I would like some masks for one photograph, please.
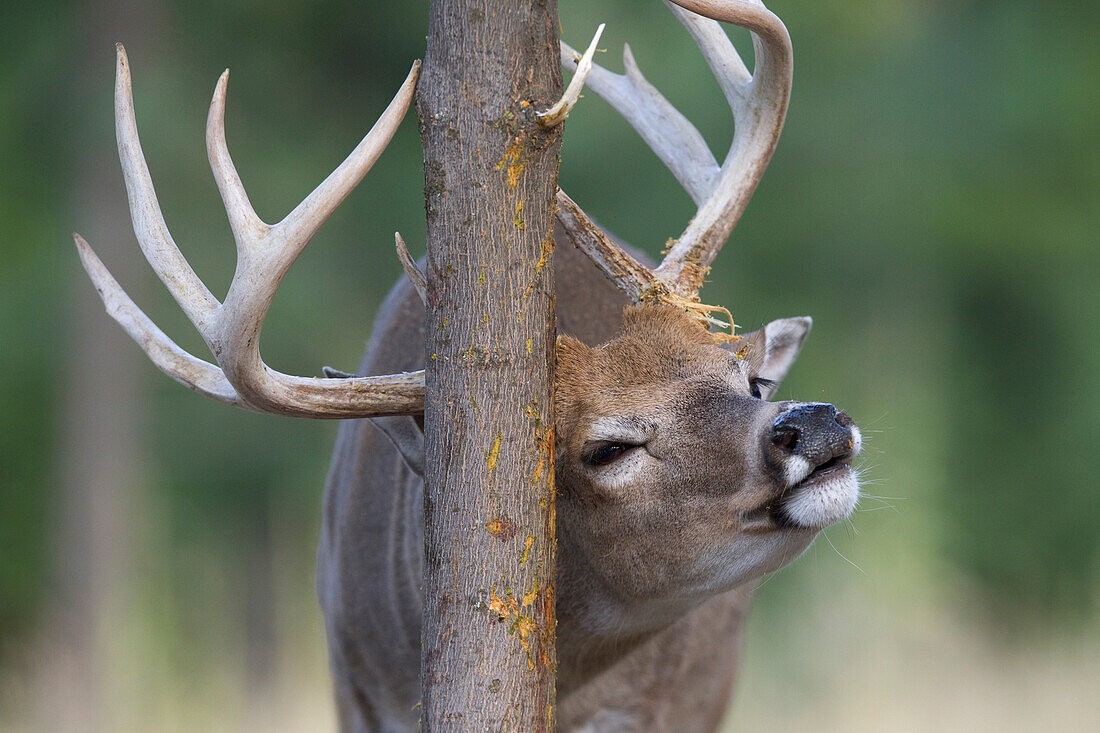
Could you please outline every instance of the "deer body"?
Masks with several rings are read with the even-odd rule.
[[[556,251],[558,316],[562,340],[556,397],[558,494],[558,713],[561,730],[713,730],[725,709],[735,674],[740,623],[749,603],[753,581],[799,556],[818,527],[763,527],[753,511],[790,489],[786,464],[799,459],[793,454],[775,457],[769,470],[764,447],[785,454],[770,430],[785,407],[751,397],[749,383],[730,385],[730,364],[747,364],[716,345],[700,326],[669,308],[636,309],[620,339],[601,350],[584,345],[609,341],[620,330],[625,300],[559,232]],[[348,731],[415,730],[418,719],[423,528],[422,482],[406,438],[390,439],[396,428],[365,420],[342,424],[328,482],[318,568],[318,589],[325,617],[342,726]],[[363,367],[368,373],[414,370],[423,365],[423,309],[409,284],[402,282],[390,293],[379,315]],[[590,466],[593,440],[643,439],[613,433],[624,413],[638,423],[652,419],[664,421],[645,449],[633,448],[612,465],[618,476],[600,476],[606,466]],[[779,381],[801,342],[804,330],[778,342],[768,380]],[[659,461],[670,473],[647,464],[636,467],[645,480],[628,477],[629,461]],[[647,351],[651,368],[633,358],[640,347]],[[837,445],[839,456],[848,457],[859,447]],[[481,598],[459,598],[452,602],[477,605]],[[652,429],[627,421],[626,431]],[[608,395],[607,388],[639,394]],[[762,344],[736,344],[763,350]]]

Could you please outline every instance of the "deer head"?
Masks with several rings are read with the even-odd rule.
[[[720,346],[698,321],[677,307],[641,304],[626,311],[621,335],[594,349],[566,336],[560,339],[555,399],[559,449],[557,460],[561,593],[559,602],[563,636],[578,628],[595,637],[643,631],[668,622],[709,597],[776,570],[800,555],[821,528],[847,517],[858,499],[858,482],[850,461],[860,451],[861,434],[847,415],[828,404],[768,401],[794,360],[811,325],[808,318],[779,319],[731,346]]]
[[[783,123],[790,89],[792,50],[785,26],[757,0],[673,0],[666,3],[690,32],[718,79],[735,119],[732,148],[720,167],[695,128],[645,80],[626,47],[624,76],[593,66],[586,84],[618,110],[663,160],[699,207],[696,215],[656,269],[647,268],[604,234],[566,194],[558,192],[558,219],[575,244],[637,304],[625,312],[622,334],[595,349],[567,337],[561,337],[555,393],[561,558],[559,607],[562,639],[578,631],[592,640],[628,636],[670,622],[704,599],[771,572],[799,556],[819,530],[850,515],[859,497],[858,477],[849,462],[861,449],[861,433],[846,414],[825,403],[768,402],[793,362],[812,323],[809,318],[783,319],[743,338],[710,333],[715,308],[700,304],[698,293],[708,269],[742,213],[771,156]],[[752,31],[757,66],[751,76],[717,21],[735,23]],[[563,44],[563,64],[576,64],[576,53]]]

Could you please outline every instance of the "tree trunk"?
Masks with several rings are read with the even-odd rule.
[[[534,113],[551,105],[561,93],[556,1],[496,4],[486,0],[432,0],[426,57],[417,97],[424,154],[428,263],[424,613],[421,669],[423,730],[553,730],[555,676],[553,446],[551,387],[555,340],[551,230],[561,131],[542,129]]]

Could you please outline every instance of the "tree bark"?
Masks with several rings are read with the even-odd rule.
[[[553,307],[552,223],[560,144],[560,129],[543,130],[535,115],[561,95],[556,1],[496,4],[488,0],[432,0],[427,51],[417,98],[424,157],[428,262],[424,613],[422,656],[422,726],[424,730],[553,730],[554,714],[555,639],[552,373],[556,332]]]

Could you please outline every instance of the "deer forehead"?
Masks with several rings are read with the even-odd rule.
[[[712,335],[680,309],[666,306],[635,306],[624,310],[623,333],[599,347],[589,347],[570,337],[561,337],[558,353],[558,383],[566,390],[605,391],[611,393],[651,388],[655,386],[703,376],[721,377],[742,368],[739,361],[717,345]]]
[[[637,423],[629,424],[621,421],[643,421],[653,424],[648,430],[650,435],[702,385],[747,390],[746,365],[717,345],[710,334],[681,309],[665,306],[641,305],[624,310],[622,334],[601,346],[590,347],[566,335],[559,341],[555,404],[558,435],[566,450],[579,448],[585,441],[629,439],[638,432]]]

